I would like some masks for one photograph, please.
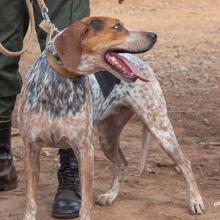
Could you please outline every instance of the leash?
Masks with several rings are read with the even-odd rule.
[[[47,42],[51,40],[54,36],[60,32],[51,21],[49,17],[48,11],[49,13],[49,11],[44,1],[45,0],[37,0],[39,6],[42,14],[43,20],[39,25],[39,27],[47,33],[47,40],[46,40]]]
[[[42,12],[42,16],[44,20],[39,24],[39,27],[47,33],[47,42],[51,40],[54,36],[60,32],[51,21],[48,14],[48,9],[45,4],[43,0],[37,0],[41,11]],[[46,56],[49,63],[52,68],[58,73],[62,76],[66,78],[73,79],[80,77],[80,75],[75,73],[68,70],[59,63],[57,61],[50,51],[47,50],[46,52]]]
[[[35,28],[35,23],[33,9],[32,4],[32,0],[25,0],[27,6],[28,12],[30,19],[30,29],[31,27],[30,34],[26,47],[25,47],[21,50],[16,52],[10,51],[3,46],[1,42],[0,45],[0,53],[1,53],[6,56],[13,57],[19,56],[25,52],[29,47],[31,43],[33,36],[33,35]],[[52,39],[55,34],[60,32],[50,20],[48,13],[48,8],[47,8],[45,3],[44,0],[37,0],[38,4],[40,8],[43,19],[43,21],[39,24],[40,28],[44,30],[47,34],[47,41]]]

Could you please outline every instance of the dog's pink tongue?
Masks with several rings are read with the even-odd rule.
[[[144,77],[137,68],[124,57],[123,57],[118,54],[114,52],[109,53],[112,55],[110,56],[116,57],[118,59],[128,67],[129,68],[126,68],[128,72],[129,70],[129,75],[135,76],[137,78],[145,82],[149,82],[149,80]]]

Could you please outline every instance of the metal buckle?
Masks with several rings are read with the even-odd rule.
[[[45,10],[42,12],[42,15],[43,19],[44,19],[49,22],[51,23],[48,13],[48,8],[47,7],[43,9]]]
[[[42,16],[44,20],[45,20],[50,24],[52,28],[55,28],[55,25],[51,22],[48,12],[49,11],[47,7],[43,9],[45,10],[42,12]]]

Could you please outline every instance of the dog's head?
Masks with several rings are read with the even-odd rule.
[[[58,35],[55,40],[55,47],[65,68],[70,71],[83,75],[91,74],[92,73],[103,70],[110,72],[122,80],[133,81],[138,78],[144,81],[147,81],[133,65],[125,58],[119,55],[119,53],[142,53],[151,49],[157,40],[157,35],[150,32],[142,32],[130,31],[125,28],[121,22],[117,19],[106,17],[88,17],[74,23]]]

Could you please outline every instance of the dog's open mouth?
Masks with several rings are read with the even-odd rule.
[[[117,52],[113,51],[107,51],[104,56],[105,60],[105,62],[113,68],[118,72],[120,72],[122,76],[129,80],[134,81],[138,79],[139,79],[145,82],[149,82],[140,72],[131,62],[124,57],[120,56]]]

